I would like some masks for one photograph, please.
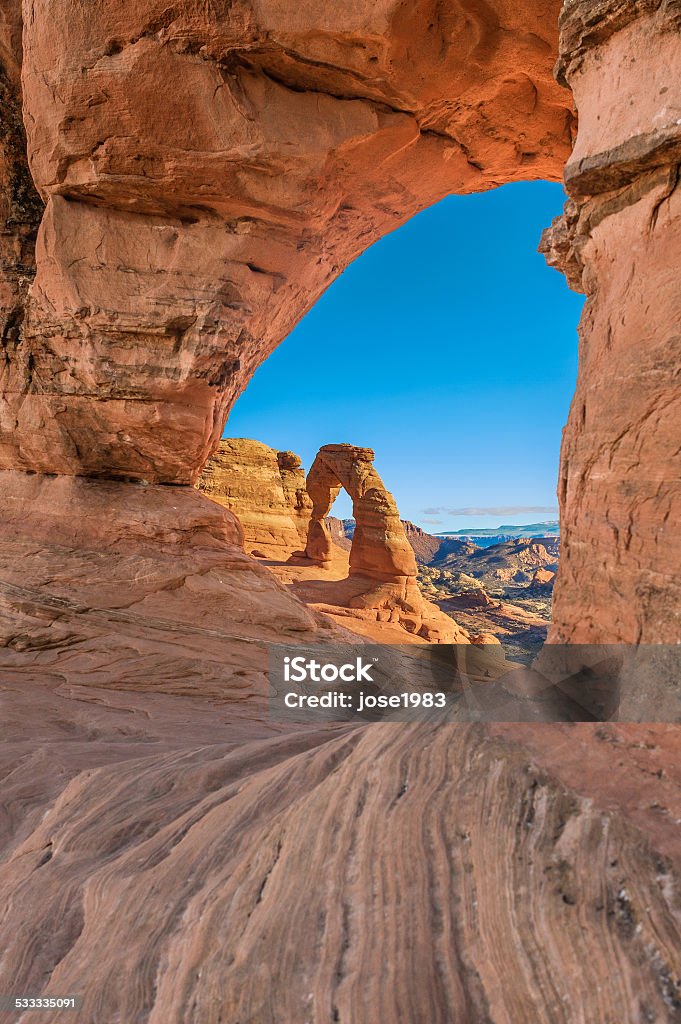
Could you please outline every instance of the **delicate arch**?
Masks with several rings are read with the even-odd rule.
[[[366,576],[383,582],[395,582],[418,576],[414,553],[408,542],[396,504],[373,465],[374,453],[371,449],[342,444],[322,446],[307,476],[307,491],[313,505],[306,547],[307,557],[321,564],[331,561],[332,547],[331,535],[325,519],[341,489],[345,489],[352,500],[355,528],[350,555],[350,576]]]

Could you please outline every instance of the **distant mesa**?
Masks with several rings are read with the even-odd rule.
[[[473,542],[480,546],[488,546],[522,538],[540,538],[549,537],[558,538],[560,534],[560,525],[557,520],[540,523],[517,526],[513,525],[502,525],[493,529],[480,528],[469,530],[450,531],[438,533],[436,537],[458,538]]]

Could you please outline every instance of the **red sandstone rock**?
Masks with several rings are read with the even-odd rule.
[[[291,452],[278,452],[257,441],[245,439],[224,439],[205,467],[197,486],[200,491],[235,514],[242,525],[246,547],[250,551],[254,545],[267,556],[286,559],[293,551],[304,548],[310,515],[311,503],[305,487],[305,477],[300,458]]]
[[[28,170],[20,84],[21,62],[21,6],[19,2],[8,2],[0,12],[0,357],[0,404],[9,379],[9,366],[16,361],[23,365],[21,350],[21,338],[26,293],[35,272],[35,240],[43,209]],[[0,452],[8,443],[8,439],[0,434]]]
[[[552,584],[555,580],[557,574],[545,569],[537,569],[532,578],[532,586],[539,585]]]
[[[240,0],[226,10],[185,1],[170,7],[158,0],[80,6],[64,0],[44,12],[30,0],[24,34],[24,99],[32,174],[47,205],[37,250],[38,273],[28,303],[21,350],[11,354],[0,412],[0,467],[183,483],[192,482],[220,436],[227,412],[255,369],[347,264],[376,239],[446,194],[477,190],[506,181],[560,176],[570,143],[570,99],[550,75],[556,51],[559,0],[495,0],[479,8],[452,2],[442,9],[429,0],[406,6],[394,0],[330,7],[322,0],[294,6],[270,0],[255,7]]]
[[[51,800],[39,787],[32,795],[37,810],[6,847],[0,881],[4,928],[0,983],[4,989],[51,994],[82,991],[84,1019],[199,1024],[238,1021],[327,1024],[334,1016],[357,1024],[471,1021],[633,1022],[645,1015],[668,1022],[680,967],[681,936],[673,863],[656,853],[627,819],[630,805],[601,779],[587,781],[577,765],[578,790],[567,787],[508,739],[492,739],[480,727],[383,725],[236,744],[218,740],[209,715],[203,717],[210,744],[193,729],[183,750],[166,739],[173,708],[149,722],[127,713],[152,741],[140,757],[140,741],[127,743],[137,757],[125,759],[111,734],[125,716],[88,707],[89,722],[106,732],[96,770],[78,772],[69,760],[61,778],[49,780]],[[97,745],[82,743],[81,761],[94,757]],[[638,763],[647,769],[656,762],[644,753]],[[18,771],[9,771],[9,784],[15,794]],[[579,744],[582,766],[591,751]]]
[[[312,612],[280,585],[268,570],[243,553],[241,528],[233,514],[189,488],[161,487],[3,472],[0,476],[0,506],[4,541],[0,547],[0,678],[4,684],[24,681],[53,686],[85,686],[251,702],[263,716],[266,698],[267,642],[358,640]]]
[[[679,998],[678,857],[678,730],[665,728],[515,727],[516,751],[473,730],[377,727],[270,740],[252,700],[264,669],[262,640],[290,635],[312,642],[320,636],[316,619],[239,550],[235,521],[189,490],[5,474],[2,478],[2,711],[17,739],[0,747],[4,791],[0,991],[68,992],[87,978],[85,1018],[213,1024],[224,1010],[231,1020],[413,1020],[606,1021],[668,1020]],[[25,106],[33,172],[48,206],[38,249],[38,273],[24,314],[36,205],[8,201],[8,185],[27,178],[16,129],[6,129],[6,110],[19,111],[17,60],[18,1],[8,0],[0,14],[0,56],[8,82],[0,156],[3,343],[0,466],[54,473],[190,482],[219,436],[225,412],[257,365],[351,258],[379,236],[442,195],[527,177],[557,177],[568,148],[569,104],[550,79],[558,1],[293,4],[273,0],[228,6],[124,0],[116,4],[26,3]],[[556,604],[556,639],[679,640],[678,331],[678,3],[674,0],[569,0],[563,20],[562,74],[576,92],[582,128],[567,180],[576,204],[551,250],[587,292],[580,373],[562,460],[563,563]],[[196,692],[231,702],[221,721]]]
[[[344,488],[353,501],[354,529],[349,559],[349,577],[340,603],[352,608],[386,613],[386,619],[398,621],[412,633],[439,642],[467,642],[466,634],[421,595],[417,582],[417,566],[413,550],[407,539],[393,496],[388,492],[373,465],[374,452],[370,449],[347,445],[328,445],[321,448],[308,474],[307,489],[313,503],[305,553],[310,560],[322,566],[333,562],[334,550],[327,516],[340,490]]]
[[[571,199],[565,219],[547,236],[544,246],[588,296],[581,324],[580,374],[563,443],[559,490],[562,526],[561,566],[556,587],[551,640],[580,643],[678,643],[681,639],[680,535],[673,525],[681,516],[681,397],[678,386],[680,298],[674,269],[681,253],[681,195],[678,168],[681,157],[681,6],[677,3],[570,0],[562,15],[561,73],[574,92],[580,116],[576,146],[565,172]]]

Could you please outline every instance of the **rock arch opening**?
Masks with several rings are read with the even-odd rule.
[[[0,425],[0,468],[11,472],[189,486],[218,441],[228,411],[256,368],[350,261],[376,239],[445,195],[483,190],[510,181],[565,178],[572,201],[546,242],[548,257],[588,294],[582,327],[580,376],[563,447],[560,493],[563,515],[563,562],[557,592],[554,637],[561,640],[678,640],[680,543],[668,530],[679,510],[677,356],[679,301],[668,254],[678,252],[680,117],[678,2],[602,3],[596,16],[587,0],[396,3],[353,4],[331,18],[324,3],[300,8],[294,18],[277,2],[157,11],[156,0],[137,5],[124,0],[115,10],[79,8],[46,30],[44,19],[31,17],[23,26],[21,87],[18,76],[19,3],[9,4],[0,53],[15,102],[21,90],[29,168],[45,208],[36,243],[34,280],[28,252],[35,205],[19,229],[13,209],[2,210],[8,236],[23,254],[5,273],[10,332],[5,340]],[[24,164],[8,150],[1,171],[10,185]],[[575,141],[574,98],[581,118]],[[159,117],[158,94],[167,98]]]

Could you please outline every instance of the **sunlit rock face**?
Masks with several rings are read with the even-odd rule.
[[[488,3],[374,0],[331,6],[324,0],[300,4],[270,0],[216,4],[127,0],[97,5],[52,0],[25,3],[23,89],[30,167],[46,207],[37,247],[37,275],[30,294],[19,353],[11,353],[0,420],[0,467],[176,483],[192,483],[220,435],[228,410],[259,364],[345,266],[373,241],[445,194],[483,189],[508,181],[559,177],[570,149],[571,100],[551,77],[557,46],[558,0],[494,0]]]
[[[580,374],[563,445],[559,491],[562,514],[561,566],[556,590],[552,641],[674,643],[681,641],[681,537],[676,527],[681,513],[681,391],[679,387],[681,296],[678,286],[678,267],[681,256],[681,190],[678,186],[681,155],[681,3],[573,2],[563,12],[559,76],[571,86],[579,111],[579,134],[565,173],[570,199],[565,217],[556,224],[543,243],[551,262],[564,270],[572,284],[588,296],[580,329]]]
[[[246,439],[223,439],[206,465],[197,486],[202,493],[232,511],[237,517],[243,529],[246,549],[274,557],[286,557],[305,546],[312,502],[307,494],[305,477],[300,458],[292,452],[279,452],[257,441]]]
[[[350,556],[350,572],[381,582],[391,583],[418,576],[415,555],[407,540],[396,503],[373,465],[374,450],[339,443],[321,448],[307,476],[307,490],[312,502],[312,509],[306,551],[308,558],[323,563],[330,560],[332,540],[326,519],[340,491],[344,489],[352,500],[355,525]]]
[[[452,643],[469,643],[469,637],[456,623],[423,597],[417,582],[417,565],[414,551],[409,542],[394,499],[373,465],[374,453],[371,449],[345,444],[324,445],[318,453],[307,476],[307,490],[312,503],[305,553],[309,560],[322,566],[330,564],[334,556],[333,529],[326,518],[342,488],[352,500],[355,525],[349,559],[349,575],[343,586],[337,589],[339,602],[351,608],[364,611],[386,621],[399,622],[410,632],[430,641]]]

